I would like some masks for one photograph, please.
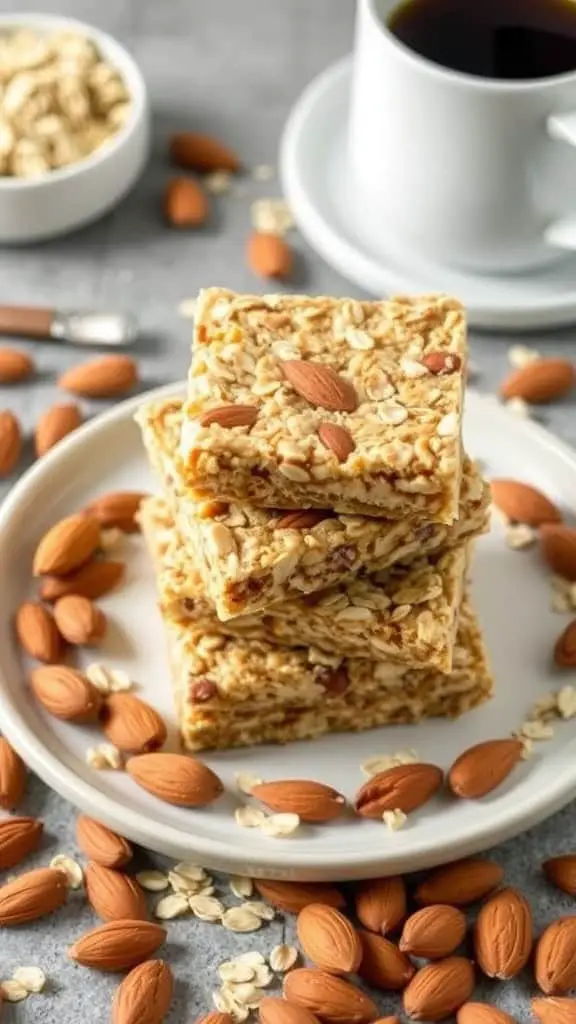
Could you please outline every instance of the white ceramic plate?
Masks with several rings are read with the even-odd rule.
[[[576,322],[576,256],[570,255],[552,266],[526,274],[508,275],[478,275],[434,262],[392,236],[383,224],[381,244],[377,252],[362,236],[354,212],[347,170],[346,136],[351,69],[351,62],[348,58],[330,67],[313,81],[298,100],[287,122],[282,140],[280,161],[284,190],[302,233],[331,266],[362,289],[376,295],[436,291],[441,290],[457,296],[465,303],[470,325],[491,330],[521,330],[564,325]]]
[[[414,746],[421,758],[448,767],[455,755],[476,741],[502,735],[521,724],[532,701],[543,693],[575,679],[573,674],[558,676],[549,669],[552,646],[566,619],[549,611],[549,580],[536,551],[510,552],[497,531],[479,542],[474,572],[474,589],[496,676],[496,697],[487,705],[454,722],[432,721],[416,726],[396,726],[354,735],[343,734],[281,747],[256,748],[209,755],[205,759],[222,777],[231,792],[205,812],[173,808],[144,793],[123,773],[94,771],[85,764],[85,749],[100,738],[96,731],[55,721],[38,709],[26,685],[26,669],[14,642],[11,624],[16,607],[30,592],[30,559],[40,535],[55,521],[106,490],[155,488],[132,415],[140,399],[123,404],[83,427],[35,466],[13,490],[0,513],[0,726],[28,763],[49,785],[86,812],[154,851],[198,860],[212,867],[242,873],[313,880],[354,878],[415,869],[481,850],[529,827],[570,800],[576,793],[576,746],[573,723],[559,724],[554,740],[538,745],[536,752],[493,797],[470,803],[438,798],[410,818],[404,830],[393,834],[379,823],[353,820],[322,827],[308,827],[292,839],[270,839],[234,824],[234,773],[252,771],[268,779],[303,777],[327,781],[350,797],[363,780],[359,765],[370,755]],[[576,508],[576,458],[569,450],[535,424],[515,419],[490,398],[469,394],[466,418],[467,443],[471,454],[482,459],[488,474],[515,476],[538,485],[567,511]],[[113,627],[97,659],[128,670],[143,694],[174,724],[162,626],[156,606],[152,574],[139,536],[125,541],[129,573],[127,583],[102,602]]]

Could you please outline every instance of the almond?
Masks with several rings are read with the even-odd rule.
[[[466,933],[466,918],[459,909],[443,904],[425,907],[410,916],[404,926],[399,944],[399,949],[410,955],[431,960],[442,959],[451,955],[463,941]]]
[[[355,444],[351,435],[346,429],[336,424],[329,422],[324,422],[319,425],[318,431],[318,435],[323,445],[333,452],[339,462],[345,462],[348,457],[355,449]]]
[[[540,989],[547,995],[562,994],[576,987],[576,917],[563,917],[551,923],[540,936],[536,946],[534,964],[535,979]]]
[[[370,985],[383,990],[399,991],[405,988],[415,972],[414,966],[405,954],[399,950],[397,946],[387,939],[370,931],[360,929],[359,934],[362,950],[362,957],[358,972],[361,978]]]
[[[544,524],[540,529],[540,548],[545,560],[553,571],[559,575],[571,581],[576,581],[576,530],[559,524]]]
[[[474,945],[477,962],[484,974],[491,978],[508,980],[516,976],[527,963],[532,950],[533,940],[533,925],[530,905],[521,893],[510,887],[498,892],[481,907],[476,921],[474,933]]]
[[[252,426],[258,417],[258,408],[252,405],[230,404],[231,405],[219,406],[208,410],[200,417],[199,422],[202,427],[207,427],[213,424],[217,424],[221,428],[229,429],[235,427],[239,427]]]
[[[68,595],[59,599],[54,605],[54,618],[59,631],[66,641],[73,645],[92,646],[97,646],[103,638],[107,627],[107,622],[104,613],[87,598],[79,595]]]
[[[155,709],[139,698],[129,693],[113,693],[107,699],[103,708],[102,717],[103,729],[108,740],[121,751],[141,754],[157,750],[166,742],[167,732],[164,721]]]
[[[246,249],[247,264],[253,273],[261,277],[277,279],[287,278],[291,273],[293,262],[293,257],[291,248],[285,239],[276,234],[255,231],[249,236]]]
[[[0,736],[0,807],[6,810],[14,810],[22,798],[25,789],[27,775],[25,766],[23,761],[4,737]]]
[[[490,484],[494,505],[511,521],[538,527],[545,523],[556,523],[561,522],[562,516],[557,508],[542,492],[527,484],[511,479],[500,478],[492,480]]]
[[[332,513],[327,510],[303,509],[284,513],[279,519],[273,522],[274,529],[290,529],[307,530],[312,528],[327,519],[332,517]]]
[[[517,397],[531,403],[545,403],[557,399],[570,391],[576,381],[576,375],[574,367],[571,362],[563,359],[551,358],[542,358],[534,361],[510,374],[502,383],[500,387],[500,394],[506,400]]]
[[[286,975],[283,985],[284,996],[290,1002],[302,1007],[320,1018],[326,1024],[368,1024],[378,1016],[378,1009],[372,1000],[358,988],[345,980],[321,970],[306,968],[299,968]]]
[[[339,412],[354,412],[358,405],[358,398],[352,384],[337,374],[331,367],[311,361],[293,360],[286,360],[281,363],[281,368],[285,378],[297,393],[313,406]]]
[[[125,874],[100,865],[95,862],[89,862],[84,869],[86,894],[89,902],[96,913],[102,920],[107,921],[124,919],[135,920],[146,920],[148,916],[145,897],[143,891],[136,881]]]
[[[300,779],[263,783],[254,786],[251,795],[274,812],[296,813],[304,822],[320,823],[332,820],[341,814],[345,804],[345,798],[335,790],[324,784],[312,781]]]
[[[76,838],[79,846],[83,853],[93,861],[102,866],[110,868],[120,868],[126,864],[132,859],[133,851],[128,841],[114,832],[98,821],[85,815],[80,815],[76,822]]]
[[[102,701],[100,693],[81,672],[65,665],[53,665],[34,669],[30,677],[32,690],[36,698],[48,713],[59,719],[85,724],[96,721],[100,712]]]
[[[443,903],[455,906],[467,906],[485,897],[500,885],[504,874],[503,869],[497,864],[481,858],[472,858],[454,862],[433,871],[417,888],[415,892],[416,902],[422,905]]]
[[[136,362],[129,356],[121,354],[114,354],[101,357],[86,363],[79,364],[66,371],[60,378],[58,382],[59,387],[77,395],[90,398],[111,398],[123,395],[132,390],[138,381],[138,371]]]
[[[358,935],[352,924],[337,909],[320,904],[310,904],[299,913],[297,921],[297,932],[299,941],[306,956],[318,967],[333,974],[344,974],[357,972],[362,955],[362,949]]]
[[[22,449],[22,434],[20,424],[16,416],[10,410],[0,410],[0,478],[10,476],[20,457]]]
[[[62,637],[51,613],[41,604],[29,601],[21,605],[16,615],[15,627],[18,640],[25,651],[36,660],[49,664],[54,664],[61,659],[64,647]]]
[[[213,1011],[196,1020],[195,1024],[234,1024],[232,1016],[227,1013],[222,1013],[215,1011]]]
[[[567,854],[552,858],[544,862],[543,866],[543,870],[547,878],[562,891],[572,896],[576,896],[576,855],[571,854]]]
[[[443,351],[430,351],[422,357],[420,361],[428,370],[432,374],[438,376],[443,376],[452,374],[460,369],[462,364],[462,360],[457,354]]]
[[[452,957],[441,961],[427,965],[417,972],[405,990],[403,996],[404,1009],[408,1017],[417,1020],[436,1022],[452,1015],[471,997],[475,984],[474,968],[468,959]]]
[[[568,998],[548,998],[538,997],[533,999],[531,1005],[533,1014],[541,1024],[576,1024],[576,1000]],[[474,1024],[474,1022],[463,1022],[463,1024]]]
[[[35,429],[35,452],[38,457],[42,457],[62,439],[76,429],[82,424],[82,412],[76,403],[62,403],[53,405],[40,416]]]
[[[260,1024],[318,1024],[318,1018],[302,1007],[290,1003],[285,999],[277,997],[266,997],[259,1002],[258,1011]],[[220,1022],[210,1022],[210,1024],[220,1024]],[[205,1018],[202,1024],[206,1024]]]
[[[98,547],[100,540],[100,528],[97,521],[84,515],[76,514],[61,520],[47,531],[36,550],[33,562],[33,576],[53,575],[62,576],[78,569],[90,559]]]
[[[223,792],[224,788],[218,776],[199,760],[184,755],[165,753],[150,753],[132,757],[126,764],[126,770],[136,782],[150,793],[169,803],[186,807],[203,807],[217,799]]]
[[[505,780],[522,757],[524,747],[521,741],[516,739],[502,739],[482,742],[470,748],[460,755],[453,764],[448,773],[448,784],[452,792],[459,797],[469,799],[478,799],[493,791]]]
[[[259,894],[272,905],[278,909],[290,913],[298,913],[310,904],[320,904],[331,907],[340,908],[345,907],[345,900],[341,892],[336,888],[324,883],[304,883],[258,879],[254,879],[254,884]]]
[[[125,570],[125,563],[116,561],[90,561],[77,571],[61,577],[53,576],[46,576],[42,578],[40,586],[40,597],[46,601],[55,601],[62,597],[72,594],[95,600],[109,593],[123,577]]]
[[[406,887],[403,879],[399,876],[386,878],[362,881],[356,886],[355,898],[355,907],[357,916],[363,926],[368,930],[385,935],[394,930],[403,920],[406,914]]]
[[[32,922],[50,913],[64,904],[67,897],[68,889],[66,876],[61,871],[50,868],[42,868],[25,873],[0,888],[0,925],[11,926]]]
[[[166,184],[163,197],[163,210],[165,219],[171,226],[182,228],[198,227],[205,223],[209,215],[209,200],[199,183],[190,178],[178,177],[173,177]]]
[[[19,350],[2,346],[0,349],[0,384],[7,384],[22,381],[31,375],[35,368],[32,358],[25,353]]]
[[[139,526],[137,517],[142,501],[146,498],[146,494],[142,492],[130,491],[112,492],[104,494],[90,504],[86,510],[89,515],[97,519],[103,528],[117,528],[126,533],[139,532]]]
[[[222,170],[234,173],[240,169],[240,161],[236,153],[229,147],[219,140],[207,134],[190,132],[177,132],[170,138],[170,155],[174,163],[184,168],[206,173]]]
[[[358,814],[364,817],[379,819],[385,811],[398,809],[406,813],[416,810],[428,801],[442,785],[443,775],[442,770],[433,764],[412,763],[394,766],[372,777],[361,787],[355,798],[355,807]]]
[[[563,668],[576,666],[576,619],[569,623],[566,627],[557,640],[554,649],[554,661],[557,666]]]
[[[15,866],[33,851],[37,849],[41,841],[43,833],[43,825],[41,821],[31,817],[11,817],[0,820],[0,869],[7,869]]]
[[[160,1024],[168,1012],[172,1000],[174,983],[171,968],[162,960],[150,960],[134,968],[122,982],[116,992],[112,1007],[112,1024]]]
[[[473,1002],[467,1002],[458,1011],[456,1017],[457,1024],[516,1024],[516,1020],[504,1011],[488,1004]]]
[[[148,959],[166,939],[166,930],[153,922],[126,920],[118,920],[105,923],[86,933],[71,946],[68,953],[71,959],[84,966],[104,971],[117,972],[129,969]]]

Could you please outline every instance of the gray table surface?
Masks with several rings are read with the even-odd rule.
[[[227,196],[217,202],[211,227],[196,234],[169,231],[159,216],[159,197],[167,174],[166,139],[171,130],[191,126],[210,131],[234,144],[248,164],[275,163],[280,131],[292,104],[313,75],[350,49],[353,15],[351,0],[209,0],[171,0],[162,4],[149,0],[70,0],[55,5],[48,0],[36,0],[34,9],[71,15],[93,22],[119,37],[131,50],[147,78],[154,109],[154,148],[151,162],[139,185],[118,210],[96,225],[56,242],[32,248],[0,251],[0,301],[126,308],[137,312],[145,333],[138,350],[145,388],[182,378],[188,364],[190,325],[178,313],[179,302],[207,284],[223,284],[242,291],[262,288],[245,266],[242,249],[249,226],[250,199],[279,193],[276,180],[265,185],[247,181],[245,197]],[[0,946],[0,977],[8,977],[17,965],[38,963],[51,979],[47,993],[5,1009],[6,1021],[70,1023],[107,1020],[115,979],[74,967],[65,957],[66,946],[95,921],[78,893],[64,910],[34,926],[4,932]],[[169,1022],[191,1022],[210,1006],[210,991],[217,986],[216,964],[233,953],[257,947],[264,952],[293,932],[291,924],[280,920],[256,935],[235,936],[216,926],[189,919],[171,922],[166,955],[177,976],[176,994]],[[576,819],[571,806],[536,829],[494,851],[494,855],[507,869],[507,878],[530,894],[538,927],[560,913],[573,912],[571,900],[551,892],[538,873],[541,860],[558,850],[576,849]],[[37,359],[38,375],[26,386],[0,389],[0,406],[15,410],[30,436],[37,415],[58,397],[55,376],[79,359],[78,351],[39,344],[28,345]],[[75,852],[73,808],[34,779],[22,811],[43,817],[46,829],[45,846],[31,863],[44,863],[57,851]],[[298,259],[296,287],[315,293],[348,294],[351,287],[295,236]],[[481,388],[492,391],[506,370],[509,338],[473,336],[472,355]],[[532,981],[524,976],[511,985],[480,988],[481,998],[493,1000],[526,1021]],[[567,440],[576,443],[574,401],[546,410],[545,422]],[[575,330],[548,336],[537,334],[528,342],[549,353],[575,355]],[[0,0],[0,11],[13,11],[13,4]],[[389,1012],[394,1004],[384,997],[381,1007]]]

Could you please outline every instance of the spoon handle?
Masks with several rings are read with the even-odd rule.
[[[55,311],[47,308],[37,307],[0,306],[0,335],[10,335],[19,337],[40,338],[49,338],[51,331],[51,327]]]

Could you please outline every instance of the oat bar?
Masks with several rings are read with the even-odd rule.
[[[280,295],[263,297],[239,295],[221,288],[201,291],[196,310],[193,353],[180,449],[184,475],[195,499],[216,498],[278,508],[327,508],[366,515],[369,509],[388,519],[414,515],[431,522],[452,523],[457,516],[461,473],[461,426],[466,348],[465,318],[461,304],[447,296],[435,295],[376,302]]]

